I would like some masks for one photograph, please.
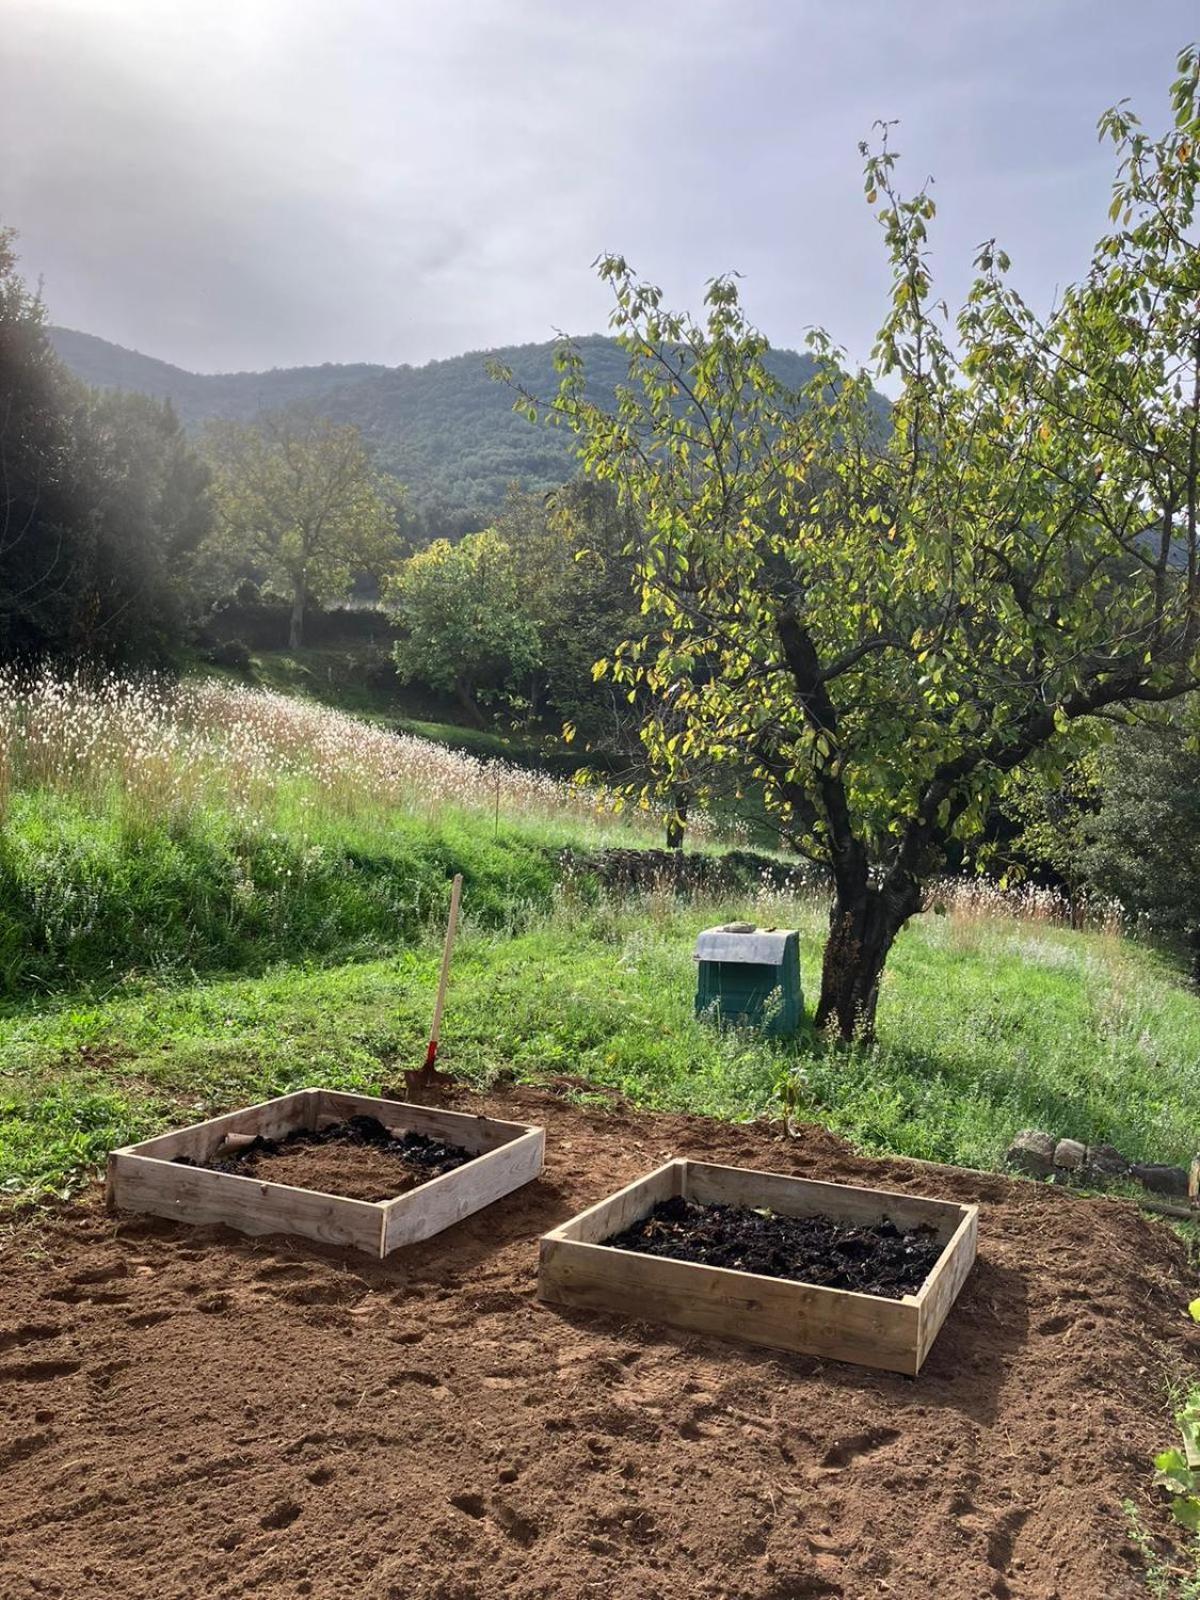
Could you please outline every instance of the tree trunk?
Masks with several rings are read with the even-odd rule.
[[[817,1028],[833,1028],[841,1041],[873,1042],[880,980],[888,954],[899,931],[920,905],[920,888],[911,881],[898,889],[868,885],[839,889],[831,912],[829,937],[824,951],[821,990],[815,1020]]]
[[[455,684],[455,691],[457,699],[475,727],[481,730],[487,729],[487,723],[474,698],[470,685],[460,680]]]
[[[682,851],[684,845],[688,812],[688,801],[686,796],[676,795],[672,812],[668,817],[666,829],[666,846],[668,850]]]
[[[302,577],[295,582],[289,630],[289,648],[294,651],[302,646],[304,621],[307,597],[306,583]]]

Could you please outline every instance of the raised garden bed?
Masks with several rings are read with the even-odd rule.
[[[222,1223],[249,1234],[287,1232],[384,1256],[401,1246],[429,1238],[537,1177],[543,1165],[544,1134],[541,1128],[350,1093],[308,1088],[112,1152],[108,1164],[107,1195],[111,1208],[154,1214],[189,1223]],[[276,1181],[286,1175],[303,1182]]]
[[[917,1375],[975,1259],[978,1207],[677,1158],[542,1237],[538,1295],[547,1302],[619,1313],[717,1336]],[[822,1281],[796,1281],[790,1271],[805,1271]],[[712,1263],[746,1261],[757,1270]],[[863,1288],[834,1286],[857,1281]]]

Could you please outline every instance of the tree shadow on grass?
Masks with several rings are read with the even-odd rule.
[[[833,1087],[805,1098],[803,1075],[794,1104],[798,1118],[825,1121],[834,1118],[850,1139],[867,1139],[872,1154],[918,1157],[965,1165],[979,1165],[955,1135],[972,1122],[982,1125],[979,1142],[992,1146],[987,1170],[1003,1171],[1000,1158],[1018,1130],[1031,1127],[1093,1143],[1110,1142],[1133,1159],[1166,1160],[1171,1152],[1147,1151],[1137,1100],[1125,1111],[1120,1106],[1120,1086],[1099,1082],[1090,1094],[1086,1081],[1040,1076],[1036,1082],[1021,1082],[1018,1070],[1002,1074],[994,1062],[953,1063],[924,1041],[889,1041],[871,1049],[816,1037],[809,1044],[808,1057],[825,1074],[833,1073]],[[941,1097],[928,1102],[921,1097],[923,1085],[938,1085]],[[849,1080],[855,1091],[843,1099],[837,1092],[838,1082]],[[872,1094],[877,1087],[882,1110],[878,1117],[871,1114]],[[910,1128],[915,1138],[894,1137]],[[806,1058],[795,1061],[802,1074]]]

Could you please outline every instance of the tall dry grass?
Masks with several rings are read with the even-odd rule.
[[[587,824],[639,835],[657,832],[661,820],[646,811],[619,811],[613,794],[495,759],[478,758],[417,737],[393,733],[333,709],[267,691],[204,681],[176,682],[161,678],[64,677],[45,672],[31,679],[0,673],[0,818],[13,792],[34,789],[95,800],[116,798],[149,821],[216,807],[247,821],[267,821],[281,799],[351,818],[397,811],[436,819],[450,809],[478,812],[506,822]]]
[[[944,878],[931,883],[926,890],[923,909],[950,916],[958,925],[987,924],[1001,918],[1117,936],[1123,932],[1125,913],[1119,900],[1096,895],[1081,895],[1073,901],[1060,890],[1029,883],[1002,886],[994,880],[983,878]]]

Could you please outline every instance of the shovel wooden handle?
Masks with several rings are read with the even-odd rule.
[[[453,880],[450,906],[431,1032],[425,1065],[427,1069],[432,1069],[436,1058],[449,975],[452,952],[459,912],[463,883],[462,874],[456,874]]]

